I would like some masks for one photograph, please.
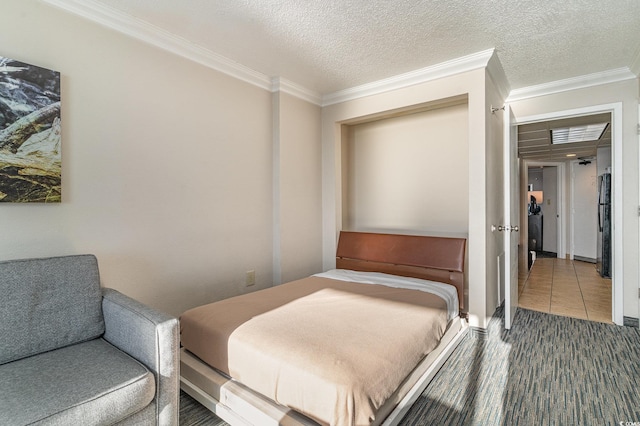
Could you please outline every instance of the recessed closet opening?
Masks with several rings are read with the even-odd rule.
[[[472,208],[469,204],[469,113],[467,96],[441,101],[411,109],[368,118],[354,123],[343,124],[342,161],[342,217],[343,229],[379,232],[406,232],[430,235],[467,236],[469,229],[469,215]]]

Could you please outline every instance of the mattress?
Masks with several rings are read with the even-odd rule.
[[[280,404],[290,407],[321,424],[344,425],[370,425],[379,421],[379,411],[423,359],[437,347],[457,309],[456,289],[449,285],[380,274],[337,270],[192,309],[181,316],[181,337],[184,348],[205,362],[253,390]]]

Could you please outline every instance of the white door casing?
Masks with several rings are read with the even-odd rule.
[[[622,136],[623,132],[622,117],[622,102],[608,104],[596,105],[568,110],[558,111],[522,117],[518,118],[517,125],[523,124],[608,112],[612,113],[612,191],[613,195],[612,212],[613,222],[612,237],[612,321],[618,325],[623,325],[623,291],[624,287],[622,258],[623,260],[622,226],[615,226],[622,223],[622,175]],[[570,259],[574,252],[569,247]]]
[[[503,139],[504,149],[503,157],[504,161],[504,213],[505,223],[502,227],[505,258],[503,264],[505,269],[504,273],[505,297],[505,329],[511,329],[518,304],[518,235],[519,227],[518,223],[519,213],[519,176],[517,152],[517,129],[515,117],[510,106],[506,104],[504,112],[504,135]]]
[[[523,160],[520,165],[525,171],[532,167],[556,167],[557,175],[556,197],[555,200],[557,208],[556,212],[558,219],[556,224],[557,256],[560,258],[566,258],[573,259],[573,252],[567,245],[567,236],[565,230],[568,230],[567,219],[565,211],[567,204],[571,202],[570,195],[566,195],[566,170],[565,163],[559,162]],[[521,203],[520,205],[521,213],[526,212],[527,203],[528,201],[526,195],[523,199],[521,194]],[[525,232],[523,223],[522,226],[520,232]],[[525,249],[528,250],[528,248],[525,244]],[[521,217],[527,218],[526,215]]]

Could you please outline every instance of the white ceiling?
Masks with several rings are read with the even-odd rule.
[[[625,69],[636,74],[640,71],[640,0],[495,0],[491,1],[463,0],[436,1],[432,0],[262,0],[43,0],[56,5],[81,4],[83,8],[95,8],[125,14],[168,32],[202,48],[270,77],[280,77],[322,95],[384,79],[490,49],[495,48],[511,88],[515,89],[612,70]]]

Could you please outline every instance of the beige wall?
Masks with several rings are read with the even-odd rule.
[[[0,17],[1,55],[62,72],[62,119],[63,203],[56,205],[36,205],[0,204],[0,259],[46,256],[91,252],[98,256],[102,283],[175,315],[188,308],[273,284],[274,203],[272,93],[263,90],[33,0],[4,0]],[[311,148],[318,141],[319,111],[302,106],[294,117],[305,122],[295,136],[303,144],[305,165],[318,161],[314,169],[298,175],[300,186],[310,185],[310,195],[319,204],[319,154]],[[300,229],[300,220],[291,208],[297,190],[290,187],[284,189],[283,231]],[[298,242],[302,248],[298,258],[311,270],[321,247],[320,235]],[[289,138],[283,153],[286,175],[295,174],[288,150],[296,149],[294,140]],[[246,270],[256,270],[257,285],[249,288],[244,286]],[[296,252],[295,243],[286,237],[285,252]],[[291,263],[284,263],[285,276]],[[307,202],[305,212],[315,207]],[[287,112],[300,105],[286,106]]]
[[[347,169],[347,222],[342,225],[344,229],[363,231],[371,230],[396,232],[410,230],[437,235],[468,235],[469,198],[468,187],[468,108],[465,102],[461,104],[349,126],[349,138],[344,142],[348,146]]]
[[[607,84],[589,88],[575,90],[513,102],[511,105],[518,120],[539,115],[601,105],[622,103],[622,152],[618,153],[621,163],[622,182],[620,187],[622,202],[622,224],[614,223],[614,226],[622,226],[622,271],[623,291],[623,315],[638,318],[638,288],[639,278],[638,261],[640,257],[639,248],[639,235],[638,206],[639,186],[638,163],[639,159],[637,127],[638,123],[638,79],[633,79],[620,82]]]
[[[487,150],[485,144],[487,121],[486,114],[490,103],[485,92],[485,69],[471,71],[409,87],[325,107],[322,112],[323,174],[323,269],[335,267],[335,253],[338,231],[343,228],[343,153],[342,144],[345,137],[344,125],[360,123],[391,114],[431,106],[435,103],[449,102],[455,99],[466,98],[468,103],[468,158],[473,160],[468,163],[468,184],[470,212],[468,218],[468,242],[467,246],[469,290],[468,299],[471,325],[484,328],[494,311],[486,309],[493,301],[487,303],[487,279],[494,279],[496,275],[495,258],[488,262],[487,251],[487,234],[486,193],[487,169],[485,165]],[[413,229],[414,233],[420,233],[421,229]],[[488,274],[487,267],[492,268]]]
[[[0,17],[0,37],[4,56],[62,72],[63,163],[63,202],[58,205],[0,205],[0,259],[92,252],[98,256],[103,283],[175,315],[188,308],[302,276],[334,264],[336,237],[343,224],[343,183],[342,142],[346,126],[384,115],[455,99],[466,98],[468,142],[468,267],[471,325],[485,327],[498,299],[496,256],[504,249],[490,226],[501,221],[500,180],[501,118],[488,114],[489,107],[503,104],[484,68],[320,109],[289,95],[274,94],[32,0],[4,0]],[[638,137],[638,80],[513,102],[517,118],[609,102],[624,102],[623,194],[624,260],[624,316],[638,317]],[[257,286],[248,288],[244,285],[246,270],[256,270]]]
[[[274,285],[298,279],[322,271],[321,234],[322,211],[321,206],[321,144],[320,107],[313,105],[287,94],[276,93],[279,128],[275,133],[276,179],[274,186],[276,195],[275,204],[274,244],[279,245],[279,249],[274,250]]]

